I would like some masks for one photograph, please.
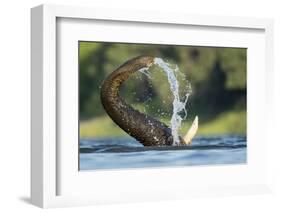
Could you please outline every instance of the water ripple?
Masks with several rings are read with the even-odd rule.
[[[193,140],[192,146],[176,146],[154,147],[145,147],[133,138],[126,137],[114,138],[106,138],[84,139],[80,140],[80,169],[83,170],[108,169],[133,168],[153,167],[170,166],[180,166],[203,165],[226,164],[237,164],[246,163],[246,153],[247,145],[245,136],[227,135],[222,136],[206,137],[198,137]]]

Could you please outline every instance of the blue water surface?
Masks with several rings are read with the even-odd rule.
[[[247,155],[246,136],[228,135],[221,135],[223,136],[209,137],[196,137],[193,141],[191,146],[149,147],[145,147],[133,138],[129,137],[109,138],[81,139],[80,142],[80,170],[116,169],[127,168],[167,167],[180,166],[210,165],[231,164],[246,164]]]

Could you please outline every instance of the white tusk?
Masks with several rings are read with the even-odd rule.
[[[190,128],[186,134],[183,138],[184,141],[186,145],[191,145],[193,137],[196,135],[198,128],[198,116],[196,116]]]

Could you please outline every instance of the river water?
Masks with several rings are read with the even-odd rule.
[[[81,139],[80,142],[80,170],[120,169],[125,168],[138,168],[161,167],[189,166],[210,165],[235,164],[245,164],[247,161],[247,153],[246,136],[228,135],[219,135],[221,136],[205,137],[198,137],[194,138],[191,146],[180,146],[158,147],[145,147],[133,138],[129,137],[109,138]]]

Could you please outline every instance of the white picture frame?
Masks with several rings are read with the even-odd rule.
[[[273,98],[270,92],[273,80],[273,21],[269,19],[205,16],[199,15],[155,13],[144,11],[128,11],[67,6],[42,5],[31,9],[31,36],[32,72],[31,135],[31,200],[33,204],[44,208],[49,207],[85,205],[104,203],[129,202],[136,202],[148,200],[161,200],[216,195],[224,195],[262,193],[270,191],[270,167],[266,151],[273,130],[272,121]],[[60,46],[59,33],[63,30],[73,30],[73,22],[78,20],[78,25],[85,20],[90,24],[95,21],[99,21],[99,26],[109,22],[111,27],[132,27],[139,24],[144,28],[148,25],[152,24],[158,28],[165,28],[165,30],[189,27],[196,29],[211,31],[203,36],[212,40],[216,35],[211,32],[222,32],[222,37],[214,42],[213,46],[236,46],[235,41],[228,39],[239,35],[239,31],[246,32],[245,36],[239,37],[241,42],[238,46],[250,47],[249,60],[249,70],[257,69],[255,76],[251,70],[248,74],[249,89],[248,94],[248,130],[250,141],[258,141],[256,146],[247,146],[250,154],[247,165],[215,167],[185,168],[159,168],[135,170],[88,172],[80,172],[76,169],[77,153],[72,146],[65,146],[57,143],[61,130],[58,126],[59,104],[63,99],[58,93],[62,79],[57,77],[61,61],[58,61]],[[168,179],[172,178],[176,173],[179,177],[180,184],[167,184]],[[162,43],[184,43],[184,40],[165,38]],[[203,39],[194,41],[199,45],[210,45],[209,41]],[[68,39],[79,39],[80,34],[70,33]],[[117,41],[127,41],[132,35],[119,37]],[[228,181],[220,181],[219,176],[226,178],[230,176],[236,176]],[[134,181],[128,181],[136,178],[144,180],[136,186]],[[210,180],[204,180],[204,185],[199,181],[209,173]],[[132,38],[137,42],[145,42],[141,36]],[[65,163],[67,159],[74,163],[67,167]],[[224,34],[234,34],[227,39],[223,39]],[[109,34],[104,28],[104,34],[100,34],[101,38]],[[104,40],[109,41],[115,40],[111,35]],[[255,98],[255,90],[260,94],[259,99]],[[165,177],[163,181],[156,181],[160,176]],[[91,183],[93,179],[101,181],[96,184]],[[153,184],[148,186],[148,176]],[[67,22],[66,27],[62,25],[62,20]],[[257,34],[249,39],[248,34]],[[69,119],[67,123],[72,123],[76,120]],[[82,32],[87,35],[88,27],[84,32],[82,27]],[[110,181],[113,176],[118,182]],[[103,190],[108,187],[113,190]],[[256,118],[257,113],[262,116]],[[261,126],[260,121],[265,121]],[[95,193],[90,192],[95,188]],[[75,76],[71,79],[75,82]],[[75,125],[69,128],[76,128]],[[73,31],[64,31],[68,33]]]

